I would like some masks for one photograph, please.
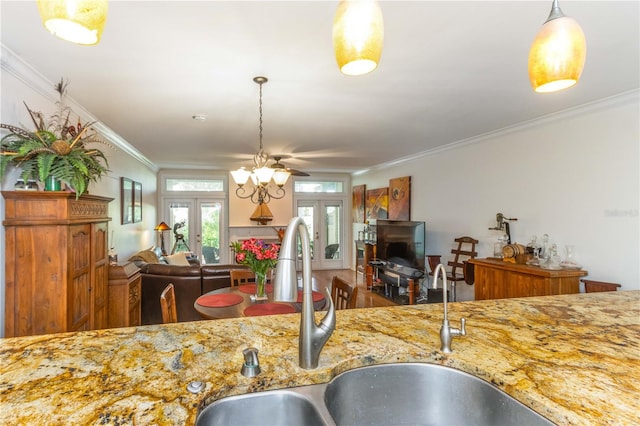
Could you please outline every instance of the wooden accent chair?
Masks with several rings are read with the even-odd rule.
[[[596,281],[584,279],[579,280],[584,283],[585,291],[586,293],[597,292],[603,292],[618,291],[616,290],[622,286],[616,283],[612,283]]]
[[[453,239],[458,246],[450,251],[453,256],[453,260],[448,261],[447,265],[451,268],[447,275],[447,280],[451,285],[451,296],[452,301],[456,301],[456,295],[455,286],[458,281],[464,281],[469,285],[473,284],[473,279],[469,280],[465,280],[466,271],[467,267],[466,263],[469,259],[473,259],[477,256],[477,252],[475,248],[479,241],[469,236],[464,236]],[[430,270],[429,275],[433,276],[434,270],[441,261],[441,255],[427,255]]]
[[[230,275],[231,287],[253,283],[255,283],[255,273],[249,269],[230,269]]]
[[[347,309],[352,309],[356,307],[357,295],[358,290],[357,286],[352,287],[344,280],[336,276],[334,276],[332,280],[331,291],[331,296],[336,310]]]
[[[177,313],[175,299],[175,294],[174,287],[171,282],[162,292],[160,296],[160,302],[162,313],[162,319],[164,324],[171,323],[177,323]]]

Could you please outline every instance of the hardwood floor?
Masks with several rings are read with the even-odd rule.
[[[367,289],[361,274],[358,278],[358,293],[357,297],[356,308],[392,306],[397,304],[378,294]],[[333,276],[338,276],[354,286],[356,281],[356,273],[354,270],[346,269],[341,269],[339,270],[314,270],[313,273],[318,288],[316,290],[324,292],[324,287],[330,287]]]

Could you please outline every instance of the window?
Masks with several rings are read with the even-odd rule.
[[[343,193],[343,181],[308,181],[296,180],[294,183],[294,192],[299,193]]]
[[[203,192],[224,191],[224,181],[221,179],[196,179],[174,178],[167,178],[165,181],[165,188],[166,192]]]

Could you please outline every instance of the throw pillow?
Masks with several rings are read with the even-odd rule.
[[[134,262],[139,261],[155,264],[160,262],[156,254],[152,250],[148,249],[140,251],[129,258],[129,262],[130,261]]]
[[[179,252],[171,255],[165,256],[165,258],[170,265],[189,266],[191,265],[188,261],[184,252]]]

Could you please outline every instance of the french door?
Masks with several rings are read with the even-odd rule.
[[[172,229],[169,243],[166,250],[173,253],[185,251],[195,253],[203,264],[222,263],[227,263],[227,249],[221,249],[228,246],[224,230],[225,218],[224,219],[225,203],[224,199],[206,198],[166,198],[165,203],[165,216],[169,225]]]
[[[308,227],[310,240],[312,245],[312,268],[317,269],[339,269],[343,267],[343,263],[345,250],[344,241],[344,232],[342,224],[342,213],[343,205],[342,200],[297,200],[297,215],[303,219]]]

